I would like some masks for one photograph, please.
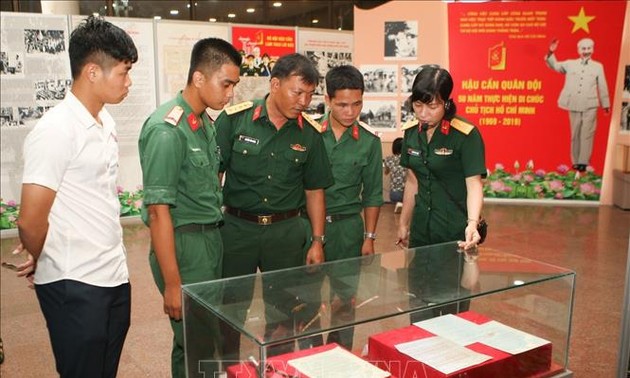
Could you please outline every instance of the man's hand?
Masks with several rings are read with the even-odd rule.
[[[313,242],[307,252],[306,259],[306,264],[309,265],[324,263],[325,259],[322,243],[318,242]]]
[[[34,290],[34,275],[36,267],[36,261],[32,255],[25,250],[23,245],[21,242],[12,252],[13,255],[18,255],[24,252],[27,252],[27,257],[26,261],[21,264],[17,266],[17,277],[25,277],[28,282],[28,287]]]
[[[550,44],[549,47],[549,52],[554,54],[557,49],[559,42],[559,40],[557,39],[553,39]]]
[[[171,319],[176,320],[181,320],[182,316],[182,307],[181,292],[181,288],[178,284],[178,286],[166,286],[164,293],[164,311]]]
[[[361,252],[362,256],[372,255],[375,253],[374,246],[374,239],[369,238],[365,238],[363,243]]]

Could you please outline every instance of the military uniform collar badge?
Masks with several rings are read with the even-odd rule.
[[[355,123],[352,126],[352,135],[353,139],[358,140],[359,138],[359,128],[355,121]]]
[[[443,135],[448,135],[450,130],[450,122],[446,120],[442,120],[441,125],[441,131]]]
[[[193,132],[195,132],[199,129],[200,125],[200,123],[199,119],[194,113],[190,113],[187,118],[188,123]]]
[[[303,130],[303,117],[301,113],[299,115],[298,113],[297,122],[300,129],[301,130]]]
[[[258,105],[255,109],[252,116],[252,121],[255,121],[260,118],[260,117],[262,110],[262,105]]]

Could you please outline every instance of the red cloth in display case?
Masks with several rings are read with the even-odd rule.
[[[368,343],[369,347],[368,360],[377,366],[401,378],[439,378],[454,377],[479,378],[499,378],[540,377],[553,375],[563,369],[552,363],[552,347],[551,343],[514,355],[501,351],[477,342],[465,347],[471,350],[492,357],[492,359],[482,363],[447,375],[396,350],[395,345],[432,336],[434,334],[413,325],[370,336]],[[493,319],[491,319],[471,311],[456,315],[477,324],[483,324]]]
[[[333,349],[340,346],[335,343],[331,343],[322,346],[271,357],[267,359],[268,365],[272,366],[265,378],[285,378],[289,377],[302,378],[309,378],[306,375],[299,372],[295,369],[288,365],[288,361],[301,357],[312,355]],[[228,378],[258,378],[257,369],[251,362],[244,361],[239,364],[228,367],[227,370]],[[390,378],[397,378],[391,375]]]

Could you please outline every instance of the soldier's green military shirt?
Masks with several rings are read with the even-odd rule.
[[[418,192],[410,230],[410,246],[414,247],[462,239],[466,225],[467,217],[448,196],[443,188],[446,187],[453,198],[466,210],[466,202],[467,192],[465,179],[474,175],[486,175],[484,144],[478,129],[466,121],[456,118],[450,122],[446,121],[434,131],[431,141],[427,144],[427,132],[419,132],[419,127],[412,127],[405,130],[400,165],[413,171],[418,181]],[[427,164],[430,168],[432,173],[428,171]]]
[[[144,124],[139,137],[139,148],[143,177],[144,200],[142,215],[143,221],[148,224],[146,206],[156,204],[169,204],[174,227],[192,223],[205,224],[214,223],[222,220],[221,206],[222,196],[218,179],[219,153],[215,138],[216,132],[207,113],[202,114],[198,129],[194,131],[190,124],[192,120],[192,110],[183,98],[180,91],[176,98],[160,106]],[[177,105],[184,111],[177,120],[170,118],[174,125],[164,120]]]
[[[334,180],[334,184],[325,190],[326,204],[326,214],[356,214],[366,207],[380,207],[383,203],[382,188],[383,184],[382,171],[382,149],[380,139],[362,126],[357,122],[346,130],[337,142],[332,128],[329,124],[329,113],[321,122],[323,129],[322,135],[328,158],[331,163]]]
[[[290,119],[279,131],[269,119],[264,99],[254,101],[247,109],[228,114],[228,110],[222,112],[216,121],[217,139],[222,157],[220,171],[227,172],[223,191],[225,199],[224,205],[253,213],[262,214],[284,212],[305,207],[305,190],[323,189],[333,184],[330,166],[321,136],[318,131],[302,116],[294,120]]]

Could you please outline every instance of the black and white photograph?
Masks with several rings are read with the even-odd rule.
[[[305,111],[308,114],[314,119],[318,120],[324,116],[326,107],[325,100],[324,96],[313,96],[313,97],[308,107]]]
[[[43,106],[37,106],[33,107],[18,107],[19,121],[20,122],[25,124],[30,121],[36,121],[42,117],[45,111]]]
[[[384,59],[417,59],[418,33],[418,21],[386,21],[384,24]]]
[[[14,114],[13,107],[0,107],[0,127],[12,127],[19,126],[20,124],[18,120],[14,117]]]
[[[620,131],[623,133],[630,133],[630,102],[624,102],[626,101],[622,102],[622,107],[620,119]]]
[[[24,29],[24,43],[26,47],[26,52],[29,54],[41,53],[46,54],[53,54],[53,55],[65,52],[66,49],[65,44],[64,31],[61,30]]]
[[[401,93],[405,94],[407,93],[411,93],[412,89],[413,82],[415,78],[420,70],[420,65],[402,65],[401,68]]]
[[[397,126],[396,113],[397,101],[375,101],[369,100],[363,102],[363,108],[360,115],[360,120],[372,128],[379,129],[388,129],[388,131],[395,131]]]
[[[63,100],[65,97],[67,91],[71,85],[72,80],[66,79],[49,79],[47,80],[37,81],[34,83],[35,89],[35,98],[37,101],[54,100]]]
[[[415,116],[412,109],[411,108],[410,103],[408,98],[400,102],[400,123],[402,124],[414,118]]]
[[[23,57],[21,53],[17,53],[4,51],[0,51],[0,74],[5,75],[23,75],[23,68],[24,64],[23,61]]]
[[[630,65],[626,65],[625,68],[624,82],[623,89],[622,98],[625,99],[629,99],[630,101]]]
[[[306,51],[305,54],[316,66],[320,76],[320,81],[318,86],[315,91],[314,95],[325,95],[325,81],[324,79],[328,71],[332,68],[344,65],[348,65],[352,64],[352,52],[341,52],[319,51]]]
[[[363,65],[360,69],[363,75],[365,86],[365,93],[368,94],[391,95],[396,95],[398,91],[398,74],[396,65]]]

